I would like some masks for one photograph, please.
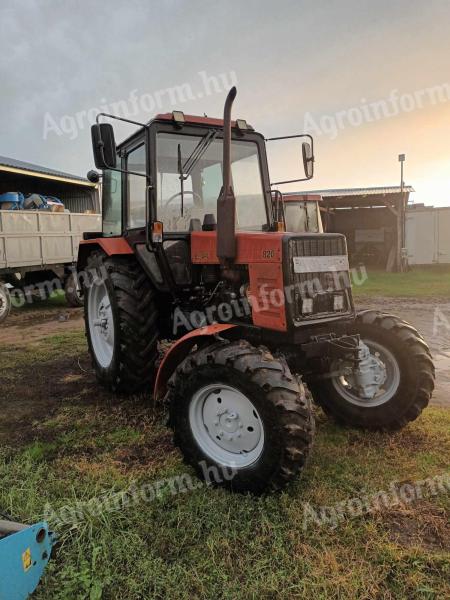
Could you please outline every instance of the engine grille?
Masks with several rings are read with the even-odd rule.
[[[322,267],[317,270],[312,270],[317,261],[309,261],[307,257],[343,257],[342,264],[346,263],[347,250],[345,237],[340,236],[324,235],[318,234],[313,236],[293,238],[288,241],[288,271],[290,279],[289,283],[292,307],[291,312],[293,320],[297,323],[308,320],[348,313],[351,309],[351,286],[349,273],[347,267],[330,270],[326,270]],[[342,306],[336,307],[334,298],[338,295],[342,296]],[[302,309],[305,298],[308,302],[311,312],[306,312]],[[300,269],[308,272],[295,272]],[[327,263],[327,259],[318,262]],[[297,261],[297,268],[293,263]]]

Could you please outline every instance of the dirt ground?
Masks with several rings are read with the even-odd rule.
[[[450,303],[442,303],[442,300],[413,301],[409,299],[376,298],[376,301],[358,300],[359,309],[372,308],[397,315],[414,325],[421,333],[430,346],[436,364],[436,387],[432,401],[433,405],[450,406]],[[63,334],[76,331],[82,331],[84,326],[82,309],[62,309],[59,307],[29,312],[16,311],[0,328],[0,347],[10,344],[16,347],[33,345],[48,336]],[[69,380],[76,375],[69,370],[66,375]]]
[[[15,346],[24,346],[48,336],[66,333],[70,331],[81,331],[84,325],[83,318],[83,309],[78,309],[68,308],[63,310],[59,307],[37,311],[18,311],[14,312],[8,317],[7,321],[0,326],[0,345],[4,345],[11,344]]]

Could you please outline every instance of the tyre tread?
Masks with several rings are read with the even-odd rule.
[[[179,366],[168,382],[169,396],[171,407],[171,422],[176,424],[180,401],[184,402],[182,382],[200,367],[208,364],[213,365],[227,366],[231,369],[248,376],[252,383],[259,387],[267,400],[273,404],[278,413],[278,423],[283,432],[283,445],[282,458],[270,480],[265,482],[264,490],[279,490],[300,472],[305,463],[313,442],[314,426],[310,404],[306,397],[301,382],[292,376],[284,359],[274,357],[265,347],[255,347],[245,340],[233,341],[221,340],[188,356]],[[182,451],[186,462],[197,468],[195,450],[190,446],[181,429],[174,426],[174,442]],[[263,491],[257,486],[249,490],[256,493]]]

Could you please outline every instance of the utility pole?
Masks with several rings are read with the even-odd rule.
[[[398,213],[397,234],[398,238],[397,243],[397,271],[402,272],[405,270],[403,255],[403,249],[405,248],[406,238],[406,231],[405,227],[406,215],[406,210],[404,190],[404,165],[406,154],[399,154],[398,159],[401,166],[401,197],[398,209]]]

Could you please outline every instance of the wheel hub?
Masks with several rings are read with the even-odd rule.
[[[110,304],[108,300],[103,300],[99,307],[98,312],[98,318],[94,320],[94,326],[99,328],[100,333],[103,337],[107,338],[109,334],[109,323],[111,315],[110,314]]]
[[[371,340],[360,341],[359,350],[359,359],[356,366],[351,360],[340,362],[333,371],[339,371],[339,375],[332,378],[333,385],[346,400],[353,404],[361,406],[377,406],[385,403],[395,394],[400,383],[400,368],[394,355],[385,347]]]
[[[387,371],[384,364],[379,357],[379,353],[371,354],[369,348],[362,342],[360,342],[359,351],[359,363],[356,369],[350,369],[350,373],[347,376],[347,380],[353,388],[355,388],[361,397],[367,399],[373,399],[387,379]]]
[[[218,463],[231,466],[245,466],[252,463],[260,456],[264,443],[264,433],[262,423],[258,413],[249,399],[237,389],[227,385],[220,385],[214,384],[202,388],[196,392],[192,399],[189,412],[191,429],[196,441],[205,452]]]
[[[108,367],[112,360],[114,348],[114,324],[111,303],[106,286],[103,283],[90,287],[88,299],[90,332],[92,343],[97,361],[104,367]]]

